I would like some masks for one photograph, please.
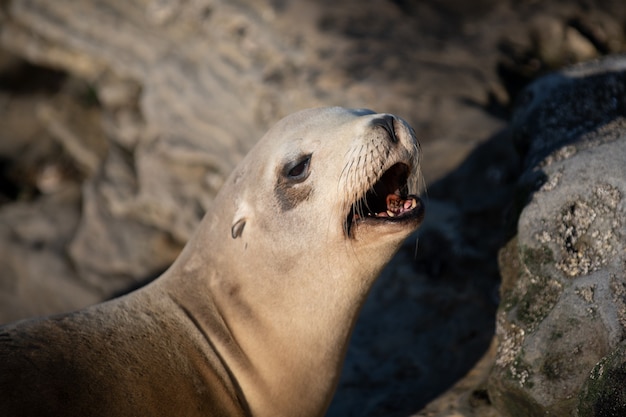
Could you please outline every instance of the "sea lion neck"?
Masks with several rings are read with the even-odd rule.
[[[204,247],[205,254],[198,258],[200,252],[192,241],[190,255],[182,254],[172,269],[165,274],[162,286],[204,336],[200,341],[215,351],[233,376],[232,386],[240,392],[245,394],[242,403],[248,404],[254,416],[322,415],[336,386],[354,322],[368,290],[379,271],[372,271],[366,276],[339,265],[317,266],[318,270],[328,268],[328,274],[304,274],[294,270],[290,282],[267,279],[267,272],[234,270],[232,259],[223,266],[219,256],[212,256],[210,247]],[[328,384],[315,383],[321,378],[332,383]]]
[[[351,332],[360,309],[374,280],[405,238],[421,222],[416,199],[408,194],[419,154],[413,131],[401,120],[390,115],[363,114],[331,109],[298,114],[269,131],[227,179],[192,239],[165,277],[167,293],[204,337],[198,342],[213,349],[233,377],[232,385],[246,395],[242,400],[255,416],[323,415],[337,383]],[[401,209],[389,208],[389,201],[400,203]]]

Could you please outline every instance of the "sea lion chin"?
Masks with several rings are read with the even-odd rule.
[[[230,175],[194,234],[172,266],[154,282],[128,295],[70,314],[19,322],[0,328],[0,416],[117,416],[140,415],[163,416],[320,416],[325,412],[337,383],[348,340],[360,308],[374,280],[402,243],[420,224],[425,212],[417,193],[420,151],[413,129],[398,116],[335,107],[304,110],[284,118],[268,131]]]

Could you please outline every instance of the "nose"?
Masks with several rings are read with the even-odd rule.
[[[394,125],[395,117],[391,115],[383,115],[372,120],[371,123],[372,126],[379,126],[383,128],[388,134],[389,139],[394,143],[398,143],[398,137],[396,136],[395,129]]]

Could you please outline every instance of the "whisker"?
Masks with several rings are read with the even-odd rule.
[[[344,165],[344,167],[342,170],[340,177],[340,182],[341,184],[342,179],[346,178],[346,182],[355,160],[354,158],[350,157],[348,163]],[[348,153],[353,153],[350,151],[346,153],[346,157],[348,157]]]

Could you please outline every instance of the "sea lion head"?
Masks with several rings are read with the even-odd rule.
[[[398,116],[333,107],[300,111],[281,120],[265,134],[229,176],[194,236],[162,282],[170,295],[203,330],[230,369],[252,414],[261,416],[288,415],[323,415],[338,379],[349,336],[359,310],[373,282],[406,237],[418,227],[425,215],[421,200],[416,196],[419,173],[420,150],[413,130]]]
[[[310,267],[329,258],[346,256],[356,258],[363,265],[384,265],[402,242],[422,222],[424,211],[421,200],[415,196],[419,179],[420,150],[413,129],[399,117],[388,114],[377,114],[369,110],[358,110],[333,107],[300,111],[284,118],[268,131],[233,172],[216,199],[216,206],[228,212],[219,215],[220,221],[228,221],[228,236],[220,236],[243,250],[254,251],[255,256],[270,264],[278,260],[287,268],[306,260]]]

